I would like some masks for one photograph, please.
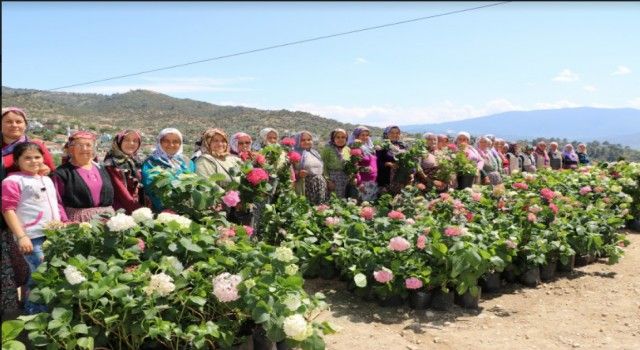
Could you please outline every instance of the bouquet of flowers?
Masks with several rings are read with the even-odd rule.
[[[359,162],[364,158],[364,154],[361,148],[361,141],[357,140],[348,146],[350,149],[350,158],[344,162],[344,171],[351,179],[355,178],[355,177],[360,170]]]

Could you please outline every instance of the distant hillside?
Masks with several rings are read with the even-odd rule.
[[[98,131],[111,132],[116,129],[131,128],[140,129],[148,138],[153,138],[164,127],[176,127],[184,133],[188,143],[193,143],[207,127],[221,127],[230,135],[241,130],[256,136],[261,128],[273,127],[283,134],[287,129],[291,132],[306,129],[318,135],[323,144],[332,130],[337,127],[353,130],[356,126],[304,112],[283,110],[273,111],[242,107],[222,106],[189,99],[180,99],[147,90],[136,90],[121,94],[106,95],[83,93],[50,92],[2,87],[2,106],[19,106],[26,109],[31,117],[59,128],[77,125],[83,128],[91,128]],[[372,127],[372,132],[379,135],[383,131],[379,128]]]
[[[640,149],[640,110],[631,108],[615,109],[587,108],[586,107],[549,110],[520,111],[508,112],[477,118],[437,124],[409,125],[403,126],[403,130],[410,132],[443,132],[456,133],[463,130],[475,135],[486,134],[493,134],[509,140],[558,137],[582,141],[589,141],[596,140],[601,142],[605,141],[627,145],[632,148]]]

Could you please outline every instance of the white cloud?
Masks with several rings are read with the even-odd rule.
[[[613,75],[627,75],[631,73],[632,72],[631,69],[625,66],[619,65],[615,71],[610,74]]]
[[[587,85],[583,86],[583,88],[584,90],[589,92],[593,92],[597,91],[597,88],[595,86],[591,85]]]
[[[574,72],[569,69],[563,69],[557,76],[552,79],[553,81],[560,82],[572,82],[577,81],[579,80],[579,76]]]
[[[543,102],[534,104],[534,108],[532,109],[551,109],[572,108],[581,107],[581,105],[567,100],[559,100],[561,101],[551,102]]]
[[[369,63],[365,58],[359,57],[355,59],[355,63],[358,64],[364,64]]]
[[[125,93],[131,90],[144,89],[166,94],[177,93],[210,92],[236,92],[249,91],[252,89],[237,87],[233,86],[253,80],[255,78],[247,77],[223,78],[197,77],[181,77],[175,78],[145,77],[138,83],[119,85],[90,85],[65,89],[63,90],[70,92],[93,93],[107,94],[120,93]]]
[[[631,107],[640,109],[640,97],[637,97],[633,99],[628,101],[629,106]]]

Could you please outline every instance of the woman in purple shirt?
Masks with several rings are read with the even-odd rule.
[[[69,220],[82,222],[89,221],[96,215],[103,214],[114,214],[113,203],[114,191],[108,174],[105,168],[94,161],[96,136],[92,133],[85,131],[78,131],[70,136],[67,143],[68,149],[69,161],[57,168],[53,175],[54,183]]]

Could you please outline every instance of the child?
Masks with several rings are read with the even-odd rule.
[[[13,151],[13,156],[16,161],[20,171],[11,174],[2,181],[2,213],[6,222],[27,262],[32,274],[44,259],[42,245],[46,238],[43,231],[45,225],[52,221],[67,221],[66,215],[63,208],[59,206],[55,187],[50,177],[38,175],[43,162],[43,153],[37,144],[30,142],[18,144]],[[46,310],[43,305],[38,305],[25,300],[25,310],[30,314]],[[33,281],[30,277],[27,288],[33,286]]]

